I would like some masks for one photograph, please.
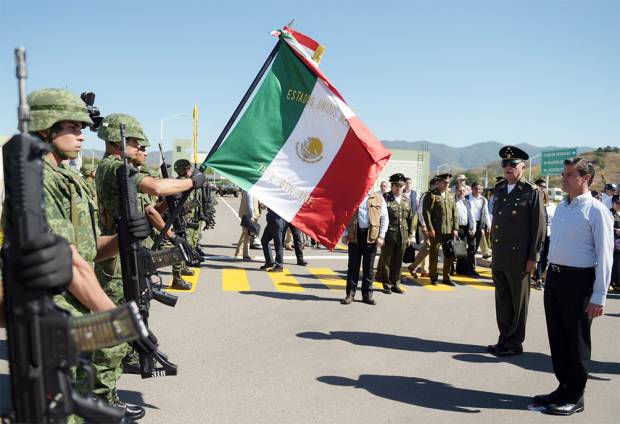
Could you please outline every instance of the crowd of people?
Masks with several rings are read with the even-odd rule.
[[[551,415],[571,415],[584,410],[584,396],[591,350],[590,327],[593,319],[602,314],[608,289],[618,288],[620,245],[620,197],[615,184],[606,184],[604,196],[599,199],[590,189],[595,173],[593,165],[587,160],[576,158],[565,161],[561,180],[567,196],[557,206],[549,197],[544,178],[531,183],[524,179],[524,169],[529,154],[514,146],[505,146],[499,152],[503,174],[492,189],[486,192],[479,181],[468,185],[465,175],[458,175],[454,187],[448,188],[452,177],[449,173],[437,175],[429,182],[428,190],[420,195],[413,190],[411,179],[398,172],[379,184],[380,192],[369,191],[355,212],[342,237],[342,242],[348,245],[348,258],[346,296],[341,303],[348,306],[354,302],[362,267],[362,303],[375,306],[372,281],[382,282],[384,294],[402,294],[401,271],[405,257],[410,263],[408,269],[413,279],[428,276],[432,285],[438,284],[438,261],[440,247],[443,253],[442,284],[454,286],[450,276],[457,273],[472,278],[479,278],[475,257],[479,247],[486,258],[491,245],[491,269],[494,287],[498,337],[497,342],[486,346],[488,352],[501,358],[523,354],[530,288],[545,289],[544,302],[554,372],[560,384],[550,394],[533,396],[533,404]],[[260,268],[282,269],[277,255],[274,266],[266,249],[266,264]],[[275,249],[281,251],[283,233],[278,229]],[[263,249],[272,237],[268,230],[263,237]],[[374,262],[379,249],[380,254],[375,273]]]

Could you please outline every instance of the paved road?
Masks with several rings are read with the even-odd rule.
[[[124,376],[120,383],[122,397],[147,407],[146,423],[353,423],[422,423],[471,422],[493,423],[552,422],[556,419],[527,409],[531,395],[555,389],[544,320],[542,292],[532,291],[524,355],[500,360],[485,353],[483,347],[497,340],[493,287],[488,282],[460,279],[456,288],[407,283],[405,295],[376,293],[377,305],[373,307],[357,302],[348,306],[341,305],[346,269],[346,252],[306,249],[310,264],[306,267],[296,266],[293,252],[286,252],[286,272],[277,276],[260,271],[262,253],[254,249],[255,261],[231,260],[240,229],[236,213],[239,200],[227,197],[217,205],[217,228],[206,232],[203,241],[212,257],[200,270],[194,292],[181,294],[176,309],[155,304],[150,325],[160,339],[162,348],[179,367],[178,377],[142,380],[136,376]],[[593,327],[593,366],[586,397],[586,411],[563,422],[613,423],[620,414],[620,343],[619,339],[620,301],[617,295],[609,295],[605,316],[596,320]]]

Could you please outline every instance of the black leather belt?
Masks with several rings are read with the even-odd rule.
[[[594,269],[594,267],[584,268],[567,266],[563,265],[552,264],[550,263],[548,268],[555,272],[559,273],[574,272],[580,272],[589,271]]]

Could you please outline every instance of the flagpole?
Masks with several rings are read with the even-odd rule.
[[[207,166],[206,163],[211,156],[215,153],[221,144],[243,108],[275,57],[278,51],[282,41],[278,41],[271,52],[256,76],[235,110],[229,120],[211,149],[202,165],[201,164],[200,169],[203,173]]]

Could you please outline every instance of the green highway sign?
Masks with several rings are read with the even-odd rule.
[[[541,169],[541,175],[546,176],[557,175],[561,175],[563,168],[563,163],[565,159],[573,158],[577,156],[577,152],[575,148],[571,148],[567,149],[557,149],[545,151],[542,152]]]

